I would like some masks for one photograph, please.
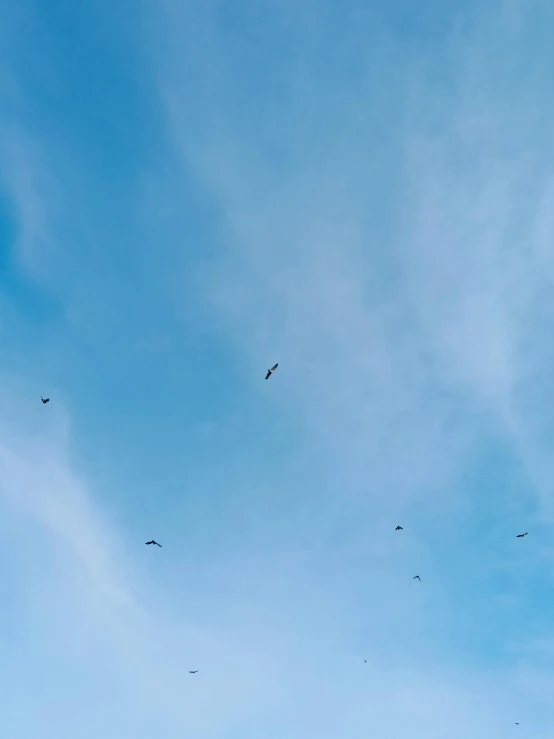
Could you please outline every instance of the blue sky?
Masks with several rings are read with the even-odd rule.
[[[105,2],[0,0],[0,529],[3,553],[0,582],[0,716],[9,739],[118,737],[316,739],[552,738],[554,728],[554,581],[553,343],[554,220],[552,4],[545,0],[382,2],[312,0]],[[276,361],[280,369],[266,384],[263,374]],[[143,544],[153,537],[164,545],[155,551]]]

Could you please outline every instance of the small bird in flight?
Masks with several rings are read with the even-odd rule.
[[[267,370],[267,373],[265,378],[266,380],[274,373],[278,366],[278,363],[276,363],[272,368]]]
[[[198,673],[198,670],[189,670],[189,674],[194,674]]]
[[[367,659],[362,660],[365,662],[363,663],[367,663]]]
[[[526,532],[521,534],[520,534],[515,537],[517,538],[522,538],[528,535],[528,532]]]
[[[421,579],[419,575],[417,575],[413,577],[414,581],[416,579],[420,581],[421,581]]]
[[[49,398],[45,398],[41,396],[41,400],[43,404],[44,404],[48,403],[50,399]]]
[[[515,722],[515,725],[519,725],[519,722]]]
[[[395,531],[403,530],[403,527],[398,525],[395,529]]]
[[[151,540],[151,541],[144,543],[147,545],[156,545],[161,548],[162,545],[161,545],[157,542],[155,540]]]

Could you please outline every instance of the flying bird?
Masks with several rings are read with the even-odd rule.
[[[274,373],[278,366],[278,363],[276,363],[272,368],[267,370],[267,373],[265,378],[266,380]]]
[[[45,398],[41,396],[41,400],[43,404],[44,404],[48,403],[50,399],[49,398]]]
[[[367,663],[367,659],[362,660],[365,662],[363,663]]]
[[[195,674],[199,671],[198,670],[194,670],[190,671],[189,669],[189,674]]]
[[[520,534],[515,537],[517,538],[522,538],[528,535],[528,532],[526,532],[521,534]]]
[[[395,531],[403,530],[403,527],[401,526],[397,526],[395,529]]]
[[[519,722],[515,722],[515,725],[519,725]]]
[[[420,581],[421,581],[421,579],[419,575],[417,575],[413,577],[414,581],[416,579]]]
[[[162,545],[161,545],[157,542],[155,540],[151,540],[151,541],[144,543],[147,545],[156,545],[161,548]]]

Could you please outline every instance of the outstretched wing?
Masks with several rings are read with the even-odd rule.
[[[161,548],[163,546],[157,542],[152,542],[155,544],[159,547]]]
[[[266,381],[271,375],[271,371],[268,370],[268,371],[265,377]]]
[[[150,541],[145,543],[146,545],[150,545],[156,543],[152,540]]]
[[[278,366],[278,363],[276,363],[271,369],[272,372],[276,370]]]

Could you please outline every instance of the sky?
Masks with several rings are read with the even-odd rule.
[[[0,716],[9,739],[142,738],[389,739],[551,739],[554,731],[554,343],[554,97],[553,4],[547,0],[374,0],[132,0],[0,1]],[[266,383],[265,371],[277,361],[280,368]]]

